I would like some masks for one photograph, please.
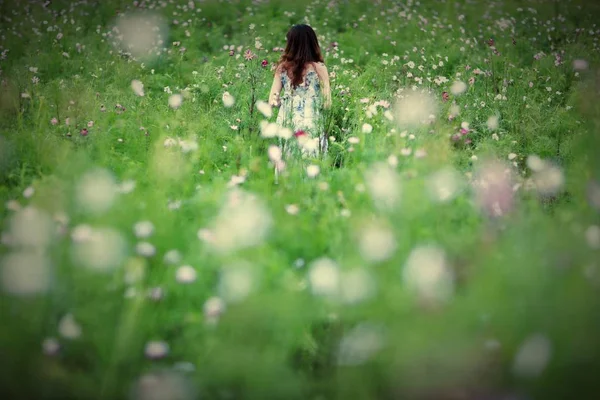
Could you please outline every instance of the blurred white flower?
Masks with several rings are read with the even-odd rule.
[[[222,101],[225,107],[228,108],[232,107],[235,103],[235,98],[227,91],[223,93],[222,97]]]
[[[159,359],[165,357],[169,352],[169,346],[166,342],[162,341],[148,341],[145,346],[144,352],[147,357],[151,359]]]
[[[254,287],[254,280],[255,280],[251,264],[239,262],[238,263],[224,267],[221,272],[218,289],[221,298],[222,298],[229,303],[236,303],[245,299],[252,291]]]
[[[133,386],[130,396],[131,400],[164,400],[168,399],[175,400],[195,400],[197,395],[188,379],[179,372],[171,371],[161,371],[148,373],[140,377]]]
[[[164,147],[169,148],[175,146],[179,144],[175,139],[171,138],[166,138],[164,142]]]
[[[286,139],[290,139],[293,135],[293,133],[291,129],[286,127],[279,127],[277,134],[277,136],[284,140]]]
[[[193,283],[197,278],[197,273],[195,269],[191,266],[189,265],[183,265],[178,268],[176,272],[176,278],[177,282],[182,283]]]
[[[467,90],[467,85],[465,82],[461,81],[456,81],[451,85],[450,90],[450,92],[454,95],[459,95],[463,93]]]
[[[487,124],[488,129],[493,131],[497,129],[499,125],[499,117],[495,115],[493,115],[489,117],[486,124]]]
[[[169,250],[164,256],[164,262],[168,264],[173,265],[178,263],[181,261],[182,257],[181,253],[177,250],[173,249],[174,250]]]
[[[286,212],[291,215],[297,215],[299,211],[299,207],[295,204],[288,204],[290,205],[286,205],[285,208]]]
[[[399,177],[395,170],[385,163],[379,162],[372,165],[365,173],[365,184],[372,198],[377,206],[381,208],[391,208],[395,206],[399,203],[402,191]]]
[[[209,323],[213,323],[217,321],[220,316],[222,315],[226,308],[226,305],[222,298],[216,297],[212,297],[207,299],[203,306],[203,310],[205,317]]]
[[[154,230],[154,225],[149,221],[140,221],[134,225],[134,232],[136,237],[139,238],[147,238],[151,236],[153,234]]]
[[[168,26],[164,18],[158,14],[138,13],[133,13],[119,17],[115,29],[120,34],[118,38],[121,42],[117,42],[120,46],[122,51],[129,53],[135,57],[146,60],[154,57],[161,53],[163,42],[167,37],[168,31]]]
[[[368,134],[372,132],[373,128],[372,125],[368,124],[369,123],[364,123],[362,126],[362,133]]]
[[[308,273],[308,277],[313,295],[328,296],[337,295],[339,291],[340,281],[340,273],[338,265],[332,260],[326,257],[322,257],[312,262]]]
[[[341,279],[341,285],[340,296],[343,302],[347,304],[356,304],[366,300],[373,296],[376,290],[376,285],[373,276],[364,268],[355,268],[355,269],[343,272]]]
[[[589,66],[589,63],[585,60],[581,59],[577,59],[573,61],[573,68],[578,71],[585,70],[587,70]]]
[[[320,167],[317,165],[312,164],[308,166],[307,165],[306,171],[307,175],[309,178],[313,178],[317,176],[320,172]]]
[[[528,337],[521,345],[513,361],[513,373],[519,377],[530,378],[539,377],[546,367],[551,357],[551,344],[548,338],[541,334],[535,334]]]
[[[270,105],[266,102],[259,99],[256,103],[257,110],[267,118],[271,118],[272,114],[272,109]]]
[[[51,270],[50,262],[47,256],[40,251],[21,251],[6,253],[2,258],[1,284],[4,292],[11,295],[24,296],[29,296],[48,292],[51,282]]]
[[[451,167],[445,167],[429,176],[426,183],[427,189],[430,197],[432,201],[443,203],[454,199],[463,188],[463,184],[462,177],[458,171]]]
[[[44,354],[50,356],[57,355],[60,349],[60,345],[57,339],[53,337],[49,337],[51,338],[46,338],[42,343],[42,349]]]
[[[389,228],[375,224],[369,224],[360,229],[358,244],[358,248],[362,257],[367,261],[374,262],[381,262],[391,257],[394,253],[397,247],[395,238],[393,233]]]
[[[132,80],[131,83],[131,87],[134,93],[139,96],[144,96],[144,87],[143,83],[139,80]]]
[[[275,145],[270,145],[268,149],[268,156],[271,161],[275,163],[276,162],[280,161],[282,157],[282,151],[280,147]]]
[[[140,242],[136,244],[136,253],[144,257],[151,257],[156,253],[156,249],[155,246],[148,242]]]
[[[394,107],[394,118],[397,124],[402,127],[416,126],[431,121],[431,116],[435,117],[437,110],[437,102],[429,95],[424,93],[412,92],[405,95],[397,101]]]
[[[512,209],[514,202],[514,194],[512,188],[513,187],[511,170],[503,163],[493,160],[484,162],[476,169],[475,176],[472,183],[475,193],[476,201],[479,207],[491,217],[498,217],[503,215]]]
[[[274,122],[270,123],[265,120],[260,121],[261,136],[265,138],[269,138],[276,137],[280,131],[280,128],[278,124]]]
[[[546,162],[536,155],[529,155],[526,161],[528,166],[532,171],[537,172],[543,170],[546,166]]]
[[[533,174],[533,181],[539,194],[543,195],[554,195],[560,191],[564,185],[564,175],[562,169],[559,167],[546,162],[544,167]]]
[[[383,348],[384,342],[383,332],[382,328],[366,323],[361,323],[343,336],[340,342],[337,355],[337,361],[338,365],[349,366],[353,366],[360,365],[368,361],[374,356]]]
[[[586,241],[590,248],[595,249],[600,249],[600,227],[597,225],[592,225],[587,228],[585,233]]]
[[[170,96],[169,95],[168,103],[171,108],[175,109],[179,108],[182,104],[183,100],[183,96],[180,94],[174,94]]]
[[[410,253],[403,270],[403,280],[408,289],[415,293],[420,299],[429,301],[444,302],[450,300],[454,293],[454,276],[452,271],[447,264],[445,252],[441,248],[434,245],[423,245],[415,248]]]
[[[143,258],[137,257],[132,257],[127,260],[124,266],[124,282],[129,285],[132,285],[139,282],[145,278],[146,272],[146,262]]]
[[[79,227],[78,233],[80,241],[74,241],[72,245],[71,252],[73,262],[77,265],[99,271],[108,271],[120,265],[126,254],[126,242],[123,236],[117,231],[110,228],[89,228],[84,225]]]
[[[12,238],[14,245],[26,247],[30,247],[43,248],[49,245],[53,237],[55,231],[51,217],[46,212],[31,206],[27,206],[15,212],[10,218],[10,228],[9,233]]]
[[[59,322],[58,327],[58,331],[61,336],[67,339],[76,339],[80,337],[82,333],[82,329],[80,325],[76,322],[72,314],[68,313],[69,314],[64,315]]]
[[[126,194],[130,193],[134,190],[136,186],[136,182],[132,180],[127,180],[122,182],[118,189],[118,192],[122,194]]]
[[[80,178],[76,188],[76,200],[80,208],[91,213],[102,213],[108,210],[113,204],[116,198],[118,186],[113,176],[109,171],[102,169],[97,169],[86,173]]]
[[[23,192],[23,197],[28,198],[30,198],[34,195],[35,191],[34,187],[32,186],[28,186]]]

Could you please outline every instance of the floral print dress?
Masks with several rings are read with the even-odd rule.
[[[321,110],[322,104],[321,87],[318,74],[315,70],[310,70],[305,74],[303,82],[295,88],[292,87],[292,81],[285,70],[281,72],[283,92],[279,112],[276,121],[278,125],[289,128],[294,132],[298,140],[287,140],[282,145],[284,152],[289,155],[300,152],[304,156],[313,156],[327,152],[327,139],[323,131]]]

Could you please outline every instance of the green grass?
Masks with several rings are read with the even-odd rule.
[[[163,16],[168,27],[157,55],[144,59],[119,52],[114,24],[117,12],[135,13],[132,1],[28,3],[0,0],[0,80],[0,189],[3,237],[0,309],[0,392],[7,398],[65,399],[170,398],[448,399],[510,394],[535,398],[590,398],[597,391],[600,271],[598,241],[592,236],[600,223],[598,186],[600,181],[598,7],[581,1],[429,2],[306,1],[218,2],[141,2]],[[278,140],[260,137],[261,114],[251,107],[252,100],[266,100],[279,54],[271,49],[284,46],[287,29],[294,23],[309,23],[316,29],[331,78],[333,108],[327,115],[327,135],[334,137],[328,156],[316,159],[288,159],[285,172],[276,184],[267,149]],[[439,107],[434,124],[409,128],[387,119],[381,106],[369,119],[368,108],[380,99],[392,103],[412,88],[430,89]],[[87,209],[94,199],[80,201],[82,176],[97,169],[107,171],[114,185],[135,182],[132,191],[116,194],[112,206],[95,214]],[[497,160],[513,176],[507,190],[489,193],[489,213],[478,206],[478,176],[488,170],[488,160]],[[98,252],[76,258],[77,237],[85,226],[110,229],[123,240],[103,244]],[[527,340],[540,335],[550,344],[547,363],[542,350],[533,349],[535,377],[515,372],[515,363]],[[527,158],[536,155],[557,167],[564,179],[545,195]],[[413,250],[431,245],[443,251],[447,276],[423,270],[441,265],[435,260],[415,260],[417,281],[407,275]],[[332,259],[339,290],[320,297],[311,268]],[[429,189],[454,188],[449,177],[431,184],[432,174],[448,168],[455,172],[459,190],[447,201],[436,201]],[[15,271],[28,271],[17,283],[35,284],[39,271],[49,271],[48,290],[27,294],[16,286]],[[390,207],[379,207],[371,190],[399,187],[398,198]],[[76,338],[65,337],[59,322],[70,312],[82,331]],[[154,361],[145,354],[146,343],[157,340],[169,345],[165,356]],[[46,269],[29,259],[16,267],[10,260],[16,254],[39,254],[50,266]],[[193,283],[178,283],[177,270],[182,265],[192,265],[197,275]],[[227,271],[238,272],[238,290],[224,291],[221,280]],[[155,227],[149,238],[137,238],[133,226],[147,220]],[[225,306],[215,323],[205,309],[219,297]],[[168,138],[198,144],[191,152],[164,145]],[[451,142],[463,122],[469,122],[468,144]],[[213,232],[219,245],[233,240],[233,248],[217,251],[201,232]],[[144,393],[130,390],[145,374],[156,374]],[[45,355],[41,344],[50,337],[58,340],[60,350]],[[184,94],[181,108],[170,108],[168,92]],[[467,83],[467,91],[457,96],[449,90],[456,79]],[[88,267],[112,256],[115,262],[104,272]],[[132,79],[143,81],[145,96],[137,96],[130,87]],[[236,99],[232,108],[225,108],[221,97],[226,90]],[[172,266],[164,258],[173,249],[182,256]],[[369,229],[379,231],[368,245],[360,245]],[[153,253],[139,253],[139,242],[152,243]],[[321,166],[317,177],[307,177],[308,164]],[[574,60],[587,60],[589,69],[575,71]],[[247,48],[258,54],[256,60],[244,61]],[[488,127],[488,117],[499,116],[498,128]],[[460,114],[449,120],[452,103],[460,107]],[[194,366],[185,373],[176,368],[182,361]],[[236,175],[246,178],[234,188],[229,184]],[[149,298],[148,291],[161,289],[160,299]],[[29,209],[41,212],[23,223]],[[361,131],[364,123],[373,125],[370,134]],[[428,293],[427,275],[436,283]],[[499,56],[487,43],[493,37]],[[496,199],[503,213],[493,214]],[[449,81],[436,85],[439,75]],[[337,362],[349,358],[353,366]],[[388,166],[373,174],[376,165]]]

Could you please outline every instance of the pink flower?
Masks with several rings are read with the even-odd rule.
[[[490,38],[487,43],[490,47],[494,46],[495,43],[493,38]]]
[[[449,95],[445,90],[442,94],[442,97],[443,101],[448,101],[449,99]]]
[[[461,128],[460,131],[461,135],[463,135],[463,136],[467,134],[468,134],[469,130],[465,128]]]
[[[261,65],[263,68],[267,66],[269,64],[267,60],[265,58],[263,61],[262,59]]]
[[[70,118],[67,117],[65,120],[65,125],[69,125],[70,123]]]
[[[50,122],[51,122],[52,125],[56,125],[58,124],[58,120],[55,116],[54,118],[52,118]]]
[[[234,56],[235,53],[234,50],[230,50],[229,52],[229,56]]]
[[[88,130],[86,128],[82,128],[80,132],[81,136],[87,136],[88,134]]]
[[[255,58],[255,57],[254,53],[250,50],[246,50],[244,54],[244,58],[248,61],[249,61]]]
[[[298,138],[302,136],[305,136],[306,134],[307,133],[302,130],[299,130],[295,132],[294,135],[297,139]]]

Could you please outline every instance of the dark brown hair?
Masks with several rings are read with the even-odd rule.
[[[323,59],[317,37],[313,29],[309,26],[304,24],[294,25],[288,32],[286,36],[287,40],[286,48],[279,61],[278,67],[287,73],[291,73],[292,86],[296,87],[302,82],[303,78],[302,74],[307,63],[314,62],[323,62]]]

